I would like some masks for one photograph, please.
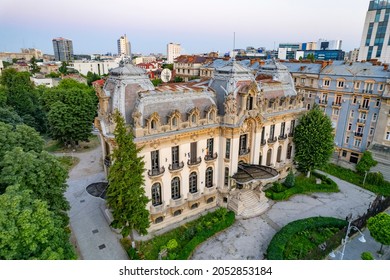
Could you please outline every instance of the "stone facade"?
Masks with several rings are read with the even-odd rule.
[[[99,112],[94,125],[99,128],[105,162],[109,164],[108,157],[115,145],[113,133],[115,126],[110,117],[114,110],[118,109],[132,128],[135,136],[134,141],[139,147],[143,147],[140,155],[144,157],[145,165],[145,193],[151,200],[147,207],[150,212],[151,226],[148,231],[152,232],[217,206],[223,206],[233,210],[239,215],[251,216],[265,210],[268,204],[263,191],[264,185],[285,176],[293,165],[292,161],[294,150],[292,139],[299,116],[304,112],[303,95],[296,93],[291,76],[286,67],[276,62],[271,62],[260,67],[256,73],[233,60],[222,67],[215,70],[214,78],[206,81],[171,84],[167,83],[155,88],[150,81],[143,70],[129,63],[123,63],[117,68],[112,70],[103,87],[95,83],[96,92],[99,98]],[[251,197],[257,207],[250,210],[243,200]]]

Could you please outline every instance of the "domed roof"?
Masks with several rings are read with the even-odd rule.
[[[130,60],[121,60],[119,66],[120,67],[115,68],[110,71],[110,75],[119,76],[140,76],[147,75],[145,70],[132,64]]]

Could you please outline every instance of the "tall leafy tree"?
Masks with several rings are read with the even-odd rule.
[[[371,235],[375,240],[381,244],[381,246],[379,252],[383,252],[383,245],[390,245],[390,215],[384,212],[373,217],[369,218],[367,222],[367,226],[369,230]]]
[[[0,259],[5,260],[29,260],[33,259],[52,260],[76,259],[76,256],[72,246],[69,241],[69,235],[63,226],[61,220],[52,212],[48,208],[47,203],[31,196],[31,191],[21,188],[17,185],[8,187],[6,192],[0,196]]]
[[[365,172],[369,172],[372,166],[373,167],[377,165],[377,161],[374,160],[370,151],[365,151],[362,156],[360,160],[356,166],[356,170],[361,174],[364,174]]]
[[[295,160],[302,171],[307,172],[307,176],[310,177],[310,172],[316,168],[320,167],[328,162],[334,149],[333,144],[334,138],[332,132],[333,130],[331,120],[320,110],[318,106],[314,106],[312,110],[306,113],[301,119],[294,132],[294,141],[296,149],[295,156]]]
[[[143,174],[144,170],[144,163],[143,158],[137,156],[141,149],[136,147],[136,145],[133,141],[133,134],[126,126],[123,118],[117,110],[114,115],[114,120],[116,124],[116,128],[114,132],[116,145],[112,155],[113,164],[110,168],[108,179],[109,183],[107,194],[107,201],[109,206],[112,210],[113,218],[112,227],[120,229],[123,236],[128,236],[133,230],[137,230],[141,234],[146,234],[149,226],[149,211],[145,208],[149,200],[145,195]]]
[[[40,67],[38,66],[37,61],[35,57],[36,56],[33,56],[30,61],[30,72],[33,74],[35,74],[39,72],[40,71]]]
[[[22,148],[16,146],[13,150],[6,152],[3,159],[0,163],[0,167],[1,171],[0,176],[0,184],[4,186],[16,185],[17,183],[23,189],[32,190],[31,195],[47,202],[50,210],[54,210],[60,213],[69,209],[69,205],[64,196],[66,188],[67,171],[56,158],[45,151],[39,153],[32,151],[24,152]]]
[[[85,85],[69,79],[64,79],[57,88],[51,90],[44,94],[43,100],[45,108],[49,110],[47,115],[49,127],[49,132],[53,138],[62,142],[65,144],[77,145],[79,141],[87,140],[91,133],[91,129],[97,108],[96,97],[92,89]]]

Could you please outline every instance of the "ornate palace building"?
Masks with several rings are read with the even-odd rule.
[[[269,207],[263,191],[265,185],[284,177],[293,166],[294,145],[292,139],[299,116],[304,112],[303,95],[296,93],[293,81],[286,67],[273,61],[263,65],[255,72],[233,61],[215,70],[214,76],[211,80],[182,83],[167,83],[155,88],[143,70],[125,61],[117,68],[113,69],[105,83],[94,83],[99,100],[99,112],[94,125],[99,129],[105,162],[109,165],[109,156],[115,145],[114,133],[115,125],[111,117],[115,109],[119,110],[133,131],[135,144],[143,148],[140,155],[144,157],[145,165],[145,193],[151,199],[147,207],[150,212],[151,232],[218,206],[226,207],[235,211],[238,215],[246,217],[258,215]]]

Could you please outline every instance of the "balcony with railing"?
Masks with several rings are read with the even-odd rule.
[[[283,134],[285,135],[280,135],[278,136],[278,140],[281,141],[286,140],[288,138],[287,134]]]
[[[341,102],[332,102],[332,106],[335,107],[341,107]]]
[[[182,169],[183,169],[184,165],[184,164],[183,160],[182,162],[178,163],[169,164],[168,169],[170,172],[179,171]]]
[[[201,196],[201,194],[199,190],[197,192],[193,193],[189,192],[187,196],[187,200],[189,201],[193,201],[199,199]]]
[[[165,171],[165,167],[163,166],[159,168],[155,168],[148,171],[148,176],[152,178],[155,177],[157,177],[163,175]]]
[[[292,138],[293,136],[294,138],[294,132],[290,132],[288,135],[288,137]]]
[[[366,119],[359,119],[358,118],[357,123],[362,125],[366,124]]]
[[[319,100],[319,105],[322,106],[320,105],[324,106],[327,106],[328,102],[327,100]]]
[[[212,154],[209,154],[205,155],[204,160],[207,162],[212,161],[217,159],[218,155],[216,152]]]
[[[261,140],[261,144],[262,146],[266,145],[267,141],[264,139]]]
[[[191,159],[191,158],[187,161],[187,165],[190,166],[195,166],[200,165],[200,164],[202,160],[202,159],[200,156],[194,159]]]
[[[363,138],[361,137],[363,137],[363,133],[361,132],[354,132],[354,136],[357,137]]]
[[[269,138],[267,142],[269,143],[267,144],[271,144],[276,142],[277,141],[277,137],[272,137],[274,138]]]
[[[163,201],[161,204],[157,205],[151,205],[150,208],[150,214],[158,214],[164,212],[166,209],[165,204]]]
[[[364,111],[369,111],[369,108],[371,107],[363,105],[360,104],[358,109]]]
[[[250,153],[250,149],[248,148],[241,148],[239,151],[239,156],[243,156],[249,154]]]

